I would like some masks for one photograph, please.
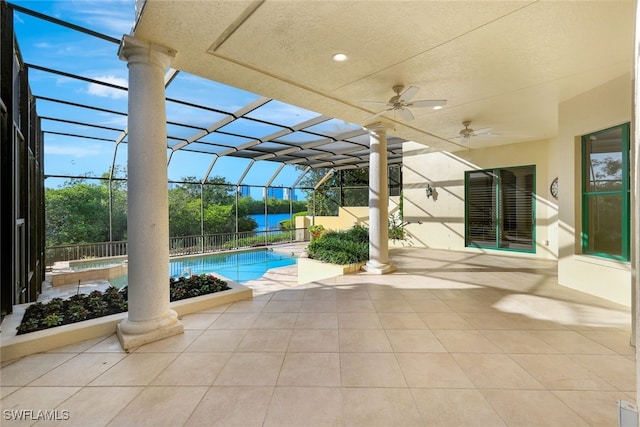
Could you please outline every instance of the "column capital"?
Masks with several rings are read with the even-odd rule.
[[[379,133],[385,133],[389,130],[393,130],[394,126],[392,122],[383,119],[379,119],[379,120],[365,124],[364,128],[370,132]]]
[[[140,62],[158,65],[164,69],[169,67],[171,60],[176,56],[176,51],[161,45],[150,43],[145,40],[128,35],[124,35],[121,41],[118,52],[118,56],[121,60],[129,62]]]

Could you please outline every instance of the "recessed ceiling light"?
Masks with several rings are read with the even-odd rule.
[[[348,58],[349,57],[345,54],[343,53],[337,53],[332,56],[333,60],[337,62],[343,62],[347,60]]]
[[[443,106],[439,105],[438,106],[434,106],[433,109],[434,110],[439,110],[443,108]]]

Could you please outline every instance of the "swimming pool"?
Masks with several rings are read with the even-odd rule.
[[[223,276],[231,280],[241,283],[260,278],[270,269],[296,264],[296,257],[268,250],[253,251],[236,252],[221,254],[207,255],[170,260],[169,276],[176,278],[180,276],[208,273]],[[120,287],[127,284],[127,276],[123,276],[109,280],[113,286]]]

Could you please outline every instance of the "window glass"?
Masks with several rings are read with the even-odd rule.
[[[479,171],[466,172],[466,246],[525,251],[534,251],[534,204],[535,166],[524,167],[504,168]]]
[[[629,125],[625,124],[587,135],[582,136],[583,163],[582,222],[582,253],[623,260],[630,260],[630,231],[629,150]]]

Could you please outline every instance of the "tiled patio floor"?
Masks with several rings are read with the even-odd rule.
[[[295,282],[295,267],[274,271],[267,278],[248,284],[255,288],[255,298],[183,317],[185,334],[138,348],[129,354],[121,350],[115,335],[2,364],[0,375],[4,426],[34,424],[8,420],[4,410],[57,410],[69,420],[40,422],[35,425],[92,426],[426,426],[617,426],[617,400],[635,401],[635,351],[629,346],[630,310],[556,285],[555,264],[527,259],[404,248],[391,251],[399,272],[384,276],[357,274],[299,286]]]

